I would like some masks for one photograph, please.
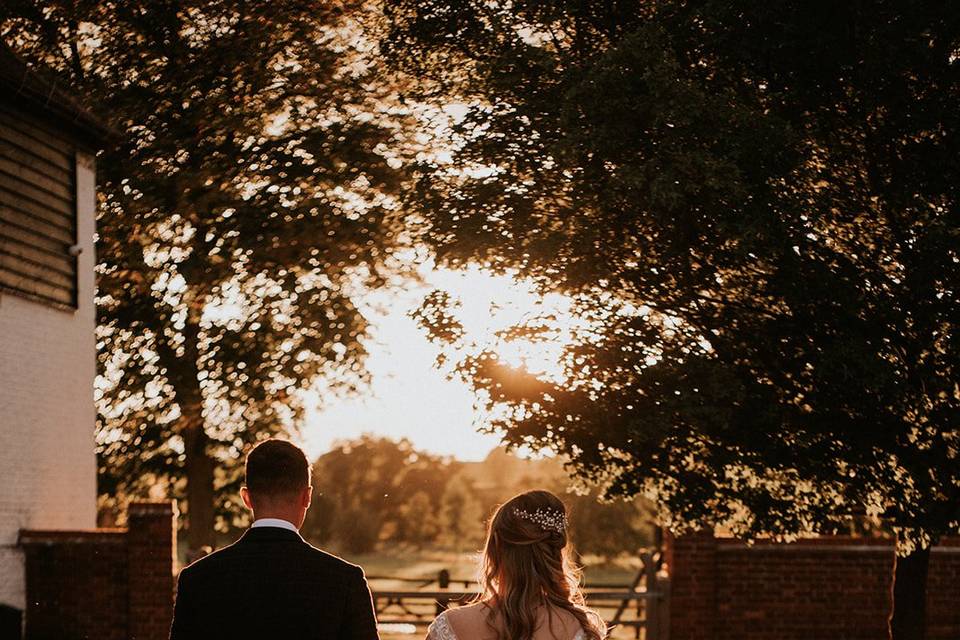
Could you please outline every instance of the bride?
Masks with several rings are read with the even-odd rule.
[[[427,640],[600,640],[606,636],[606,627],[599,615],[585,607],[584,598],[579,586],[579,573],[567,556],[567,518],[564,503],[548,491],[531,491],[516,496],[499,507],[490,522],[481,568],[481,593],[472,605],[443,611],[428,628]]]

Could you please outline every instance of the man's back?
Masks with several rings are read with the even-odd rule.
[[[296,532],[276,527],[261,527],[248,530],[236,543],[198,561],[181,572],[171,636],[171,640],[191,640],[197,638],[260,639],[287,639],[376,640],[377,633],[370,593],[361,568],[310,546]]]

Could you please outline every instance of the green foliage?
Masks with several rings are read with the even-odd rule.
[[[318,459],[313,466],[313,480],[315,508],[311,508],[304,526],[304,535],[319,542],[332,540],[352,553],[362,553],[373,550],[382,539],[389,539],[395,543],[419,545],[436,538],[439,531],[442,496],[446,485],[455,468],[453,462],[414,450],[410,442],[365,436],[360,439],[343,443]]]
[[[501,450],[494,450],[484,461],[476,463],[444,459],[415,450],[409,442],[367,436],[343,443],[318,459],[313,468],[314,501],[303,527],[304,536],[320,545],[331,545],[352,554],[371,552],[382,545],[418,548],[439,546],[459,551],[480,549],[485,536],[486,521],[496,506],[518,493],[538,486],[556,491],[571,507],[573,539],[579,552],[607,557],[630,554],[652,543],[651,509],[640,500],[599,504],[596,494],[579,495],[569,492],[569,477],[557,459],[525,460]]]
[[[573,543],[577,552],[583,555],[589,554],[611,559],[623,554],[636,557],[643,549],[652,550],[655,543],[654,530],[654,510],[648,501],[637,498],[627,500],[619,499],[602,503],[596,490],[583,495],[562,494],[570,510],[570,526]]]
[[[188,499],[192,545],[210,542],[213,531],[213,502],[233,493],[243,447],[263,437],[296,429],[303,408],[304,391],[322,381],[329,393],[352,390],[365,381],[363,339],[367,326],[351,295],[352,286],[378,284],[399,268],[392,256],[403,230],[392,200],[402,179],[403,110],[391,102],[391,88],[375,80],[356,17],[359,6],[310,1],[100,3],[51,1],[6,3],[0,13],[3,38],[29,61],[54,68],[118,133],[98,162],[98,316],[99,325],[98,444],[101,492],[140,492],[159,482]]]
[[[589,326],[567,351],[564,381],[537,380],[502,365],[491,352],[460,361],[459,370],[504,417],[491,423],[512,445],[549,446],[569,456],[577,473],[614,496],[645,494],[659,501],[665,523],[680,530],[718,524],[746,537],[834,531],[854,515],[877,516],[897,530],[904,549],[928,544],[960,526],[960,392],[957,388],[960,164],[960,76],[956,75],[960,25],[947,5],[847,4],[785,1],[768,3],[566,3],[406,0],[389,5],[393,30],[386,44],[399,67],[438,81],[424,86],[423,100],[460,101],[473,105],[446,144],[455,146],[452,163],[426,162],[408,205],[428,222],[427,236],[444,265],[480,264],[534,279],[546,290],[568,293]],[[424,312],[425,323],[446,328],[450,319],[435,305]]]
[[[490,507],[478,496],[475,485],[468,474],[462,470],[453,475],[445,487],[441,502],[441,511],[442,525],[438,542],[459,552],[465,549],[478,549],[483,545],[486,520]]]

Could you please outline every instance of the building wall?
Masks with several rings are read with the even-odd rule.
[[[718,539],[706,533],[671,539],[666,557],[670,571],[670,636],[672,640],[807,640],[825,638],[836,640],[878,640],[887,638],[887,620],[891,607],[891,588],[894,553],[893,541],[880,539],[821,538],[788,544],[767,543],[750,546],[728,539]],[[928,640],[960,639],[960,545],[939,546],[932,550],[927,592]]]
[[[94,451],[95,411],[93,401],[93,386],[96,369],[95,354],[94,265],[95,175],[92,155],[77,153],[78,214],[77,235],[82,251],[78,259],[78,309],[62,310],[11,294],[0,293],[0,467],[4,471],[0,488],[0,603],[25,609],[23,552],[15,545],[20,529],[88,529],[96,525],[96,465]]]

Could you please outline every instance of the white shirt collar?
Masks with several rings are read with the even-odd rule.
[[[251,526],[251,528],[268,527],[277,527],[289,530],[298,533],[297,527],[292,523],[284,519],[272,518],[258,518]]]

